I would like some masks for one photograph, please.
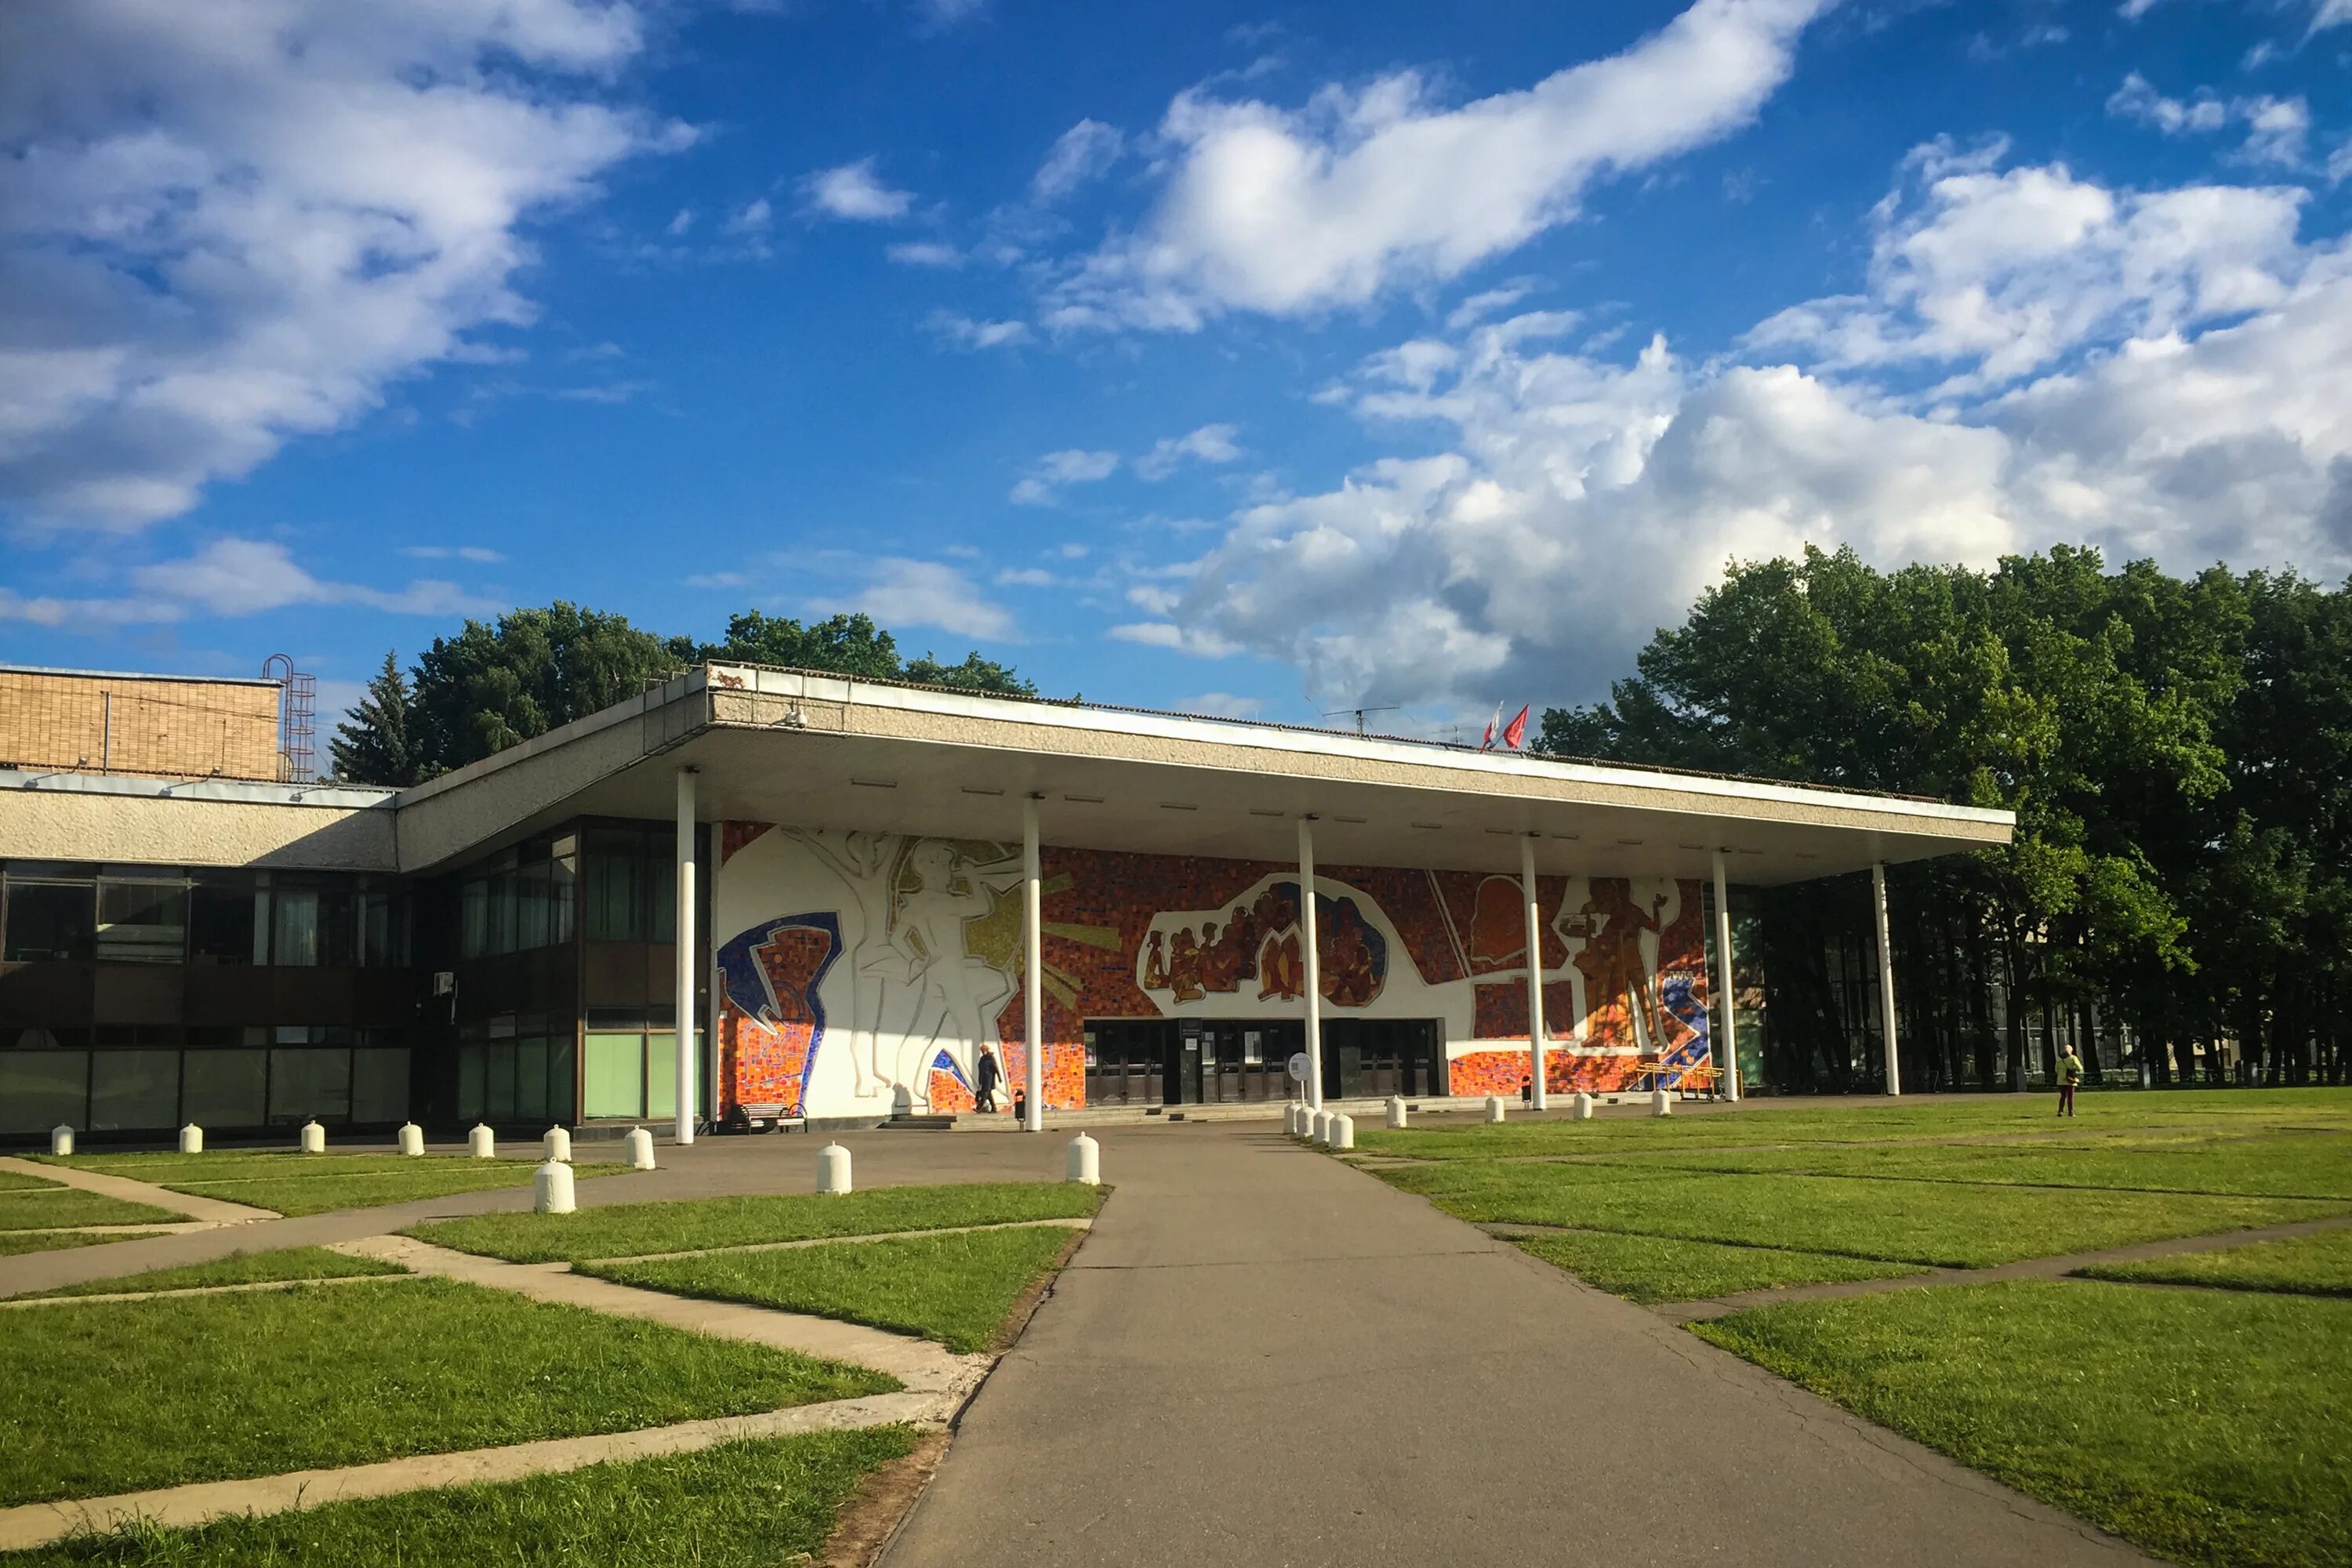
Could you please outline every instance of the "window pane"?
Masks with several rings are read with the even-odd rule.
[[[460,1120],[468,1123],[479,1121],[483,1115],[486,1078],[486,1047],[479,1045],[462,1046],[458,1054],[458,1111]]]
[[[207,1128],[260,1127],[266,1122],[267,1051],[241,1049],[192,1049],[184,1056],[184,1119]]]
[[[269,1101],[271,1121],[316,1119],[321,1121],[347,1121],[350,1110],[352,1052],[347,1047],[278,1049],[271,1052]]]
[[[572,1037],[562,1036],[550,1040],[549,1078],[549,1113],[551,1120],[568,1124],[575,1120],[576,1046]]]
[[[518,926],[517,947],[521,950],[531,950],[545,946],[549,941],[549,915],[548,911],[549,866],[543,861],[521,868],[518,874]]]
[[[189,890],[189,948],[192,963],[218,964],[247,964],[264,961],[267,952],[256,952],[255,891],[249,880],[241,878],[232,881],[200,881]]]
[[[353,1121],[371,1123],[395,1123],[407,1120],[409,1100],[410,1053],[407,1047],[375,1047],[355,1050],[353,1057],[352,1115]]]
[[[549,862],[549,942],[557,944],[568,943],[573,936],[576,874],[574,859],[565,857]]]
[[[646,1036],[646,1047],[648,1117],[667,1120],[676,1116],[676,1037],[674,1033],[659,1033]]]
[[[548,1115],[548,1043],[543,1037],[518,1041],[516,1047],[515,1115],[521,1120],[526,1131],[541,1126]]]
[[[348,886],[322,889],[318,892],[320,963],[324,966],[348,968],[358,964],[359,914],[356,895]]]
[[[487,1078],[484,1119],[495,1124],[510,1122],[515,1113],[516,1048],[511,1041],[495,1043],[487,1047]]]
[[[23,1050],[0,1051],[0,1133],[44,1132],[59,1124],[79,1128],[88,1125],[86,1090],[89,1053],[83,1051]]]
[[[6,889],[5,959],[8,962],[37,962],[51,960],[87,960],[93,955],[95,898],[93,883],[21,883],[11,880]]]
[[[591,941],[640,941],[636,903],[636,856],[639,835],[603,829],[586,835],[587,935]]]
[[[645,1114],[643,1083],[645,1037],[640,1034],[590,1034],[585,1037],[583,1079],[583,1116],[589,1118],[641,1118]]]
[[[177,1125],[180,1052],[173,1050],[107,1050],[92,1053],[89,1127],[104,1131],[169,1128]]]
[[[674,942],[677,873],[673,855],[676,835],[674,831],[649,837],[642,875],[648,885],[652,901],[646,940],[656,942]]]
[[[275,929],[272,962],[278,966],[316,966],[320,962],[320,896],[314,889],[281,888],[275,889]]]
[[[107,882],[99,885],[99,923],[95,943],[96,956],[103,962],[178,963],[184,961],[186,941],[187,888],[182,883]]]
[[[476,877],[466,880],[461,889],[461,958],[469,960],[487,956],[488,952],[488,907],[489,892],[487,879]]]

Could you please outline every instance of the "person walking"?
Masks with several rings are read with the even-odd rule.
[[[2074,1118],[2076,1089],[2084,1076],[2084,1064],[2071,1043],[2066,1047],[2058,1064],[2060,1085],[2059,1117]]]
[[[1001,1069],[995,1055],[990,1047],[982,1046],[977,1069],[977,1087],[976,1110],[985,1112],[995,1112],[995,1092],[1001,1079]]]

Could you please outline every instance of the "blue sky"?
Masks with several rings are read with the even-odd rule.
[[[2352,0],[1827,4],[1049,6],[999,0],[635,0],[78,2],[0,10],[0,660],[245,674],[287,650],[340,702],[392,647],[406,661],[465,616],[564,596],[663,631],[717,635],[731,610],[871,612],[912,651],[1006,658],[1054,693],[1297,720],[1369,702],[1391,727],[1443,733],[1504,703],[1589,700],[1732,558],[1848,543],[1875,562],[1970,561],[2076,540],[2177,567],[2291,565],[2332,580],[2352,564],[2352,258],[2346,246]]]

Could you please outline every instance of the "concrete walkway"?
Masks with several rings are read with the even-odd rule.
[[[0,1171],[38,1178],[65,1186],[166,1210],[208,1225],[233,1224],[278,1218],[275,1212],[217,1199],[186,1194],[130,1178],[0,1155]]]
[[[2148,1562],[2134,1549],[1784,1383],[1637,1307],[1591,1289],[1374,1178],[1258,1127],[1187,1127],[1103,1132],[1105,1175],[1118,1189],[1051,1298],[968,1409],[946,1462],[885,1559],[889,1568],[1120,1563],[1360,1564],[1379,1562],[1776,1564],[2119,1564]]]

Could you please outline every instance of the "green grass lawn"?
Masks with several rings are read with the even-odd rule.
[[[618,1431],[888,1391],[899,1385],[879,1373],[435,1279],[316,1289],[93,1303],[16,1314],[0,1338],[0,1387],[41,1394],[0,1402],[0,1506],[593,1433]]]
[[[1590,1121],[1517,1120],[1499,1125],[1450,1122],[1407,1130],[1360,1129],[1355,1140],[1360,1152],[1442,1160],[1626,1152],[1638,1149],[1724,1147],[1784,1142],[1845,1142],[2043,1133],[2063,1130],[2071,1136],[2134,1130],[2252,1133],[2296,1127],[2352,1131],[2352,1089],[2084,1092],[2078,1118],[2058,1122],[2053,1095],[1999,1095],[1899,1106],[1844,1106],[1833,1100],[1788,1107],[1772,1103],[1668,1118],[1604,1116]]]
[[[768,1195],[604,1205],[562,1215],[522,1214],[474,1216],[419,1225],[404,1233],[446,1247],[519,1262],[583,1261],[753,1244],[1036,1219],[1088,1216],[1101,1203],[1102,1191],[1074,1183],[1001,1183],[940,1186],[879,1188],[841,1195]]]
[[[911,1450],[915,1435],[902,1426],[728,1444],[691,1454],[609,1464],[515,1482],[477,1485],[331,1505],[262,1518],[236,1518],[189,1531],[139,1528],[9,1557],[11,1568],[96,1564],[114,1568],[282,1568],[300,1563],[354,1568],[408,1568],[438,1563],[528,1564],[534,1568],[770,1568],[804,1561],[823,1545],[841,1508],[865,1473]]]
[[[53,1289],[23,1293],[22,1299],[41,1299],[151,1291],[167,1291],[239,1284],[404,1274],[399,1266],[373,1258],[352,1257],[321,1247],[297,1247],[265,1252],[237,1253],[206,1263],[158,1269],[109,1279],[92,1280]]]
[[[0,1193],[49,1188],[58,1184],[38,1177],[14,1172],[0,1170]]]
[[[2352,1229],[2336,1229],[2285,1239],[2255,1243],[2211,1252],[2187,1254],[2135,1263],[2100,1266],[2083,1270],[2084,1275],[2103,1279],[2202,1285],[2245,1290],[2352,1297]]]
[[[174,1191],[251,1205],[291,1216],[382,1205],[498,1188],[529,1185],[539,1161],[535,1158],[487,1161],[455,1155],[402,1156],[379,1151],[308,1155],[289,1151],[223,1151],[194,1155],[168,1152],[77,1155],[51,1162],[146,1182]],[[575,1164],[575,1174],[583,1179],[625,1172],[622,1163]]]
[[[930,1338],[963,1353],[989,1349],[1016,1302],[1074,1238],[1073,1231],[1057,1226],[908,1237],[646,1261],[584,1265],[580,1271],[619,1282],[679,1294],[741,1302],[852,1321]]]
[[[2213,1194],[2352,1199],[2352,1132],[2268,1131],[2250,1136],[2135,1135],[1992,1144],[1909,1143],[1888,1146],[1843,1146],[1816,1142],[1801,1147],[1661,1151],[1593,1155],[1593,1159],[1638,1168],[1825,1173],[1867,1178],[2153,1190]]]
[[[1865,1415],[2177,1562],[2279,1568],[2334,1568],[2352,1559],[2352,1382],[2341,1374],[2345,1347],[2352,1344],[2352,1302],[2229,1293],[2158,1291],[2084,1281],[2022,1281],[1768,1306],[1696,1327],[1700,1334]]]
[[[1759,1289],[1839,1280],[1906,1276],[1921,1272],[1916,1266],[1806,1252],[1591,1231],[1566,1231],[1553,1237],[1515,1238],[1519,1248],[1602,1289],[1643,1304],[1699,1300]]]
[[[1956,1267],[1982,1267],[2002,1262],[2315,1217],[2352,1207],[2344,1203],[1912,1182],[1873,1183],[1804,1175],[1671,1173],[1653,1176],[1609,1164],[1451,1162],[1443,1164],[1382,1169],[1380,1178],[1432,1198],[1443,1209],[1470,1221],[1542,1224]]]
[[[168,1233],[153,1232],[95,1235],[47,1232],[0,1232],[0,1258],[48,1250],[58,1250],[144,1239]]]
[[[55,1184],[45,1184],[0,1192],[0,1232],[96,1225],[126,1225],[181,1222],[185,1216],[152,1206]]]

